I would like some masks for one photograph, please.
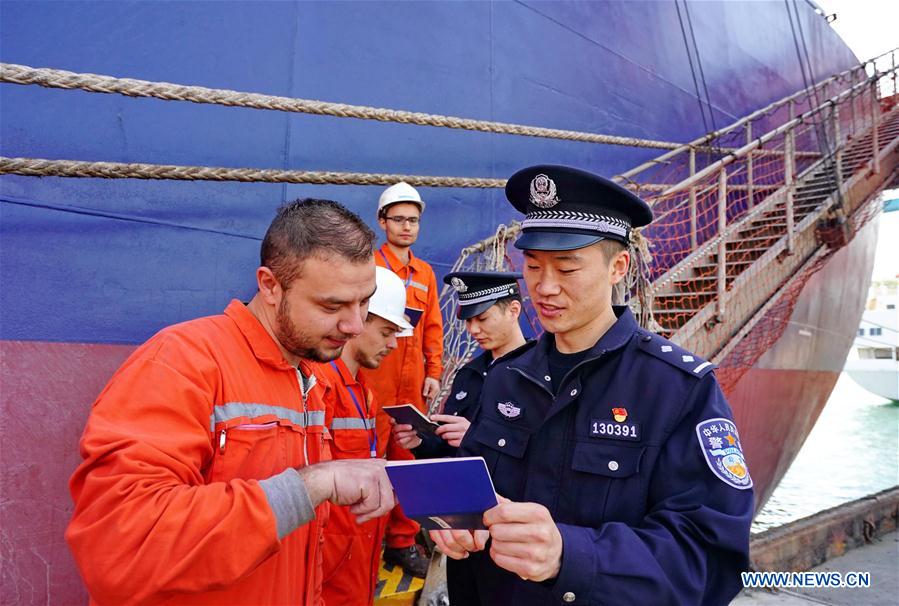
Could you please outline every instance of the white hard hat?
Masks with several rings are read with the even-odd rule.
[[[379,215],[384,208],[392,204],[399,203],[412,203],[418,205],[422,213],[424,211],[425,205],[420,196],[417,190],[405,182],[399,182],[387,188],[381,195],[379,199],[378,210]]]
[[[409,331],[413,328],[404,315],[406,302],[406,290],[402,279],[393,272],[388,269],[378,266],[376,270],[376,291],[370,300],[368,312],[376,315],[398,326],[404,331]]]

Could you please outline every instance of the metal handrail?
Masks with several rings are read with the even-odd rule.
[[[878,72],[835,96],[825,101],[818,106],[787,122],[763,135],[703,169],[669,188],[661,195],[666,196],[686,188],[708,176],[716,171],[751,152],[772,139],[788,131],[828,108],[835,107],[847,97],[851,97],[856,89],[869,87],[885,75],[893,73],[899,68],[894,67],[889,70],[882,72]]]
[[[638,166],[613,177],[616,182],[624,182],[647,169],[669,160],[675,156],[698,146],[702,146],[717,138],[730,132],[754,120],[803,96],[808,96],[810,92],[817,91],[827,86],[833,82],[841,81],[844,77],[858,71],[865,71],[868,65],[874,65],[876,74],[876,62],[890,54],[893,68],[883,73],[896,72],[895,54],[899,51],[899,47],[897,47],[823,80],[813,86],[811,90],[803,89],[770,104],[744,117],[728,126],[718,130],[710,132],[688,143],[684,144]]]

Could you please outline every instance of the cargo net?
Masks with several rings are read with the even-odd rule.
[[[719,362],[716,374],[723,391],[729,395],[741,378],[757,361],[762,354],[771,348],[784,332],[791,318],[797,299],[810,278],[822,268],[832,256],[841,248],[872,219],[879,213],[881,208],[879,196],[874,196],[861,205],[849,218],[845,219],[837,213],[832,214],[818,224],[820,239],[826,246],[824,253],[816,257],[800,271],[798,275],[791,279],[772,307],[767,310],[753,327]]]
[[[478,349],[477,343],[466,330],[465,323],[456,316],[458,302],[451,287],[445,284],[439,296],[444,328],[444,341],[443,372],[440,395],[432,402],[432,412],[442,410],[443,402],[457,371],[471,359]],[[463,249],[450,272],[463,271],[520,271],[523,259],[519,251],[510,245],[517,237],[520,231],[520,223],[514,222],[508,226],[500,225],[492,237]],[[540,326],[536,319],[535,311],[526,292],[522,292],[523,305],[522,320],[525,329],[534,335],[539,334]]]
[[[832,201],[841,179],[849,176],[870,159],[872,114],[875,110],[870,87],[862,88],[839,104],[839,109],[819,112],[811,119],[765,141],[758,149],[727,164],[723,200],[719,170],[674,191],[667,191],[754,140],[750,132],[767,133],[822,102],[812,96],[774,109],[742,127],[712,139],[691,153],[680,153],[621,182],[653,205],[654,223],[636,232],[637,238],[631,243],[632,273],[617,294],[618,302],[628,302],[643,327],[670,338],[702,309],[717,300],[719,227],[722,211],[727,229],[725,273],[727,287],[787,234],[785,186],[789,177],[793,185],[794,226],[813,213],[822,215],[822,221],[842,221],[839,235],[826,242],[832,252],[844,245],[870,217],[870,212],[853,218],[842,212],[842,200]],[[738,345],[729,351],[719,374],[724,391],[730,391],[742,375],[779,338],[805,282],[825,263],[826,257],[805,266],[777,302]],[[500,226],[495,236],[463,250],[452,270],[521,271],[521,255],[510,245],[518,234],[519,225]],[[478,349],[455,314],[456,302],[451,289],[443,288],[441,299],[445,330],[444,394],[458,368],[465,364]],[[525,298],[525,314],[533,335],[540,331],[530,300]],[[712,357],[720,346],[695,347],[700,356]],[[759,283],[759,287],[776,291],[779,286]],[[840,154],[835,153],[835,142],[841,142]],[[843,82],[844,90],[855,82]],[[732,334],[742,327],[735,323]],[[726,321],[746,322],[745,318]]]

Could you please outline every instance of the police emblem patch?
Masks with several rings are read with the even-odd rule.
[[[464,391],[460,391],[455,394],[455,399],[457,400],[461,400],[465,398],[468,395],[466,391],[462,390]]]
[[[753,483],[746,464],[737,430],[733,422],[724,418],[715,418],[700,422],[696,427],[696,433],[705,459],[709,467],[716,476],[727,484],[735,488],[743,490],[751,488]]]
[[[451,284],[456,291],[460,293],[465,293],[469,289],[462,279],[458,277],[453,277],[451,280]]]
[[[554,181],[544,174],[539,174],[532,179],[530,186],[530,201],[536,206],[542,209],[552,208],[560,202]]]
[[[521,414],[521,408],[516,406],[511,402],[505,402],[503,403],[497,403],[497,410],[505,417],[509,419],[513,419],[518,418]]]
[[[612,408],[612,414],[615,421],[620,422],[624,422],[627,418],[627,410],[624,408],[617,407],[619,408]]]

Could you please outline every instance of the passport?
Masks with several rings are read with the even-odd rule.
[[[483,457],[461,457],[459,458],[429,459],[410,461],[387,461],[386,471],[405,514],[416,521],[425,529],[431,530],[446,529],[484,529],[482,513],[498,504],[494,487]]]
[[[419,309],[410,307],[406,307],[404,312],[413,328],[417,326],[423,314],[424,309]]]
[[[412,404],[401,404],[403,405],[385,406],[381,408],[399,424],[411,425],[419,434],[427,434],[436,435],[435,431],[441,425],[432,421],[422,413]]]

